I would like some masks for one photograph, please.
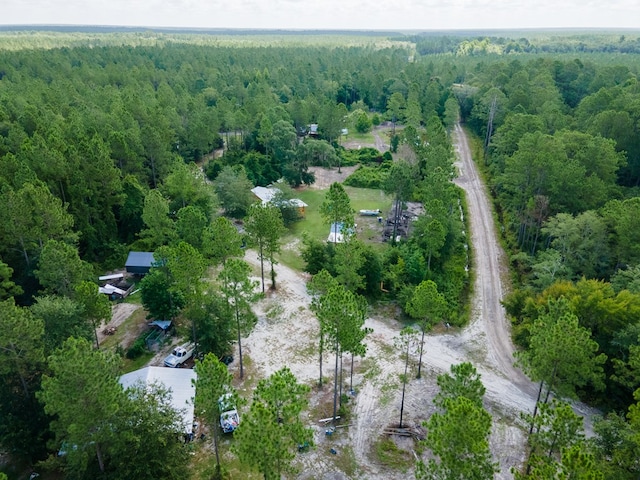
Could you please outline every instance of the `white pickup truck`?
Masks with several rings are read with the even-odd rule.
[[[171,354],[167,356],[164,360],[164,366],[174,368],[181,366],[183,363],[193,356],[195,349],[195,345],[192,343],[188,343],[177,347],[173,350]]]

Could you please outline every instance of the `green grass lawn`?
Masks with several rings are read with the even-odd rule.
[[[344,143],[359,142],[365,145],[375,145],[375,138],[372,132],[360,133],[353,128],[349,130],[349,135],[341,137],[341,142]]]
[[[325,198],[326,190],[308,189],[298,192],[297,197],[307,204],[305,218],[294,224],[282,241],[283,245],[302,239],[304,234],[315,240],[325,240],[329,233],[329,227],[324,221],[320,214],[320,207]],[[344,187],[350,198],[352,207],[356,211],[355,220],[358,225],[359,234],[358,238],[366,243],[376,243],[379,236],[373,225],[376,221],[370,217],[359,217],[357,212],[362,209],[380,209],[384,214],[390,210],[393,199],[380,190]],[[304,263],[296,251],[284,250],[279,260],[288,266],[299,270],[303,269]]]

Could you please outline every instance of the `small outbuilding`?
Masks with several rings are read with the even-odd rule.
[[[287,206],[291,206],[297,208],[301,216],[305,215],[307,204],[301,200],[296,198],[287,200],[283,200],[279,203],[276,199],[277,195],[281,193],[281,190],[275,187],[265,187],[257,186],[251,190],[255,197],[264,205],[268,203],[272,203],[278,207]],[[283,202],[286,205],[282,205]]]
[[[149,273],[150,269],[155,261],[153,252],[142,252],[130,251],[125,266],[126,272],[137,275],[144,275]]]

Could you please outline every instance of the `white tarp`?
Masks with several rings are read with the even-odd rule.
[[[166,388],[170,390],[171,398],[171,406],[182,413],[183,419],[184,430],[187,435],[193,432],[195,387],[191,382],[197,378],[195,371],[191,369],[177,368],[179,369],[150,366],[125,374],[120,377],[120,383],[125,389],[133,386],[137,384],[149,385],[155,383],[162,383]]]
[[[354,224],[354,228],[345,228],[342,222],[333,222],[330,227],[330,233],[327,239],[327,243],[342,243],[345,241],[345,237],[349,238],[354,235],[354,230],[357,225],[358,224]]]
[[[124,274],[122,273],[116,273],[118,274],[113,274],[101,276],[98,277],[99,281],[104,281],[118,279],[122,279],[124,278]]]
[[[110,284],[106,284],[105,286],[101,287],[99,287],[99,293],[110,295],[114,293],[123,296],[126,294],[126,291],[116,287]]]

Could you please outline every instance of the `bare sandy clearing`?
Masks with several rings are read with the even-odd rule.
[[[309,168],[309,171],[313,172],[315,176],[315,182],[307,188],[314,189],[321,189],[319,190],[329,189],[330,185],[336,182],[342,182],[356,170],[359,166],[353,166],[341,167],[341,172],[338,172],[338,168],[328,168],[315,166]]]
[[[410,439],[394,437],[395,444],[409,452],[406,472],[392,470],[380,463],[375,452],[375,444],[385,437],[384,428],[399,423],[403,361],[392,345],[401,329],[397,309],[379,305],[365,323],[373,332],[366,338],[367,356],[354,359],[353,387],[355,395],[349,397],[352,413],[347,426],[326,436],[327,426],[318,423],[319,418],[331,416],[334,358],[329,352],[323,358],[324,387],[319,390],[318,321],[309,309],[310,301],[306,286],[309,276],[276,264],[278,290],[271,291],[254,307],[259,321],[251,334],[243,340],[243,352],[251,362],[251,377],[239,385],[243,394],[249,395],[254,382],[286,366],[303,382],[311,386],[309,423],[315,430],[315,447],[295,459],[299,474],[287,477],[307,480],[361,478],[380,480],[391,478],[402,480],[413,479],[414,442]],[[494,420],[490,442],[495,460],[501,464],[497,479],[512,479],[509,468],[522,462],[525,452],[525,437],[519,412],[532,410],[537,389],[513,364],[513,346],[510,339],[509,324],[500,302],[504,292],[505,258],[497,240],[486,192],[480,181],[462,130],[457,127],[454,138],[459,159],[457,164],[460,174],[456,182],[468,193],[470,236],[474,253],[474,289],[470,324],[461,331],[441,328],[426,337],[422,379],[415,379],[415,372],[406,388],[403,425],[419,425],[433,413],[433,398],[437,392],[436,376],[449,370],[451,365],[471,361],[481,374],[486,390],[485,405]],[[314,188],[327,188],[332,182],[344,180],[355,167],[347,167],[339,175],[336,169],[316,169],[318,181]],[[139,307],[124,303],[115,305],[110,326],[118,326]],[[348,393],[351,358],[344,356],[344,393]],[[256,252],[249,250],[244,258],[259,272],[259,262]],[[296,252],[301,243],[293,241],[283,249]],[[578,405],[576,409],[584,415],[592,414],[588,408]],[[237,359],[229,366],[232,373],[240,370]],[[160,362],[166,353],[159,352],[151,363]],[[266,287],[271,283],[268,277],[269,264],[265,263]],[[411,361],[417,364],[417,351]]]
[[[325,428],[317,423],[318,418],[309,418],[310,424],[314,425],[316,449],[297,457],[305,474],[298,478],[324,478],[320,475],[340,473],[336,464],[341,454],[353,454],[360,474],[352,478],[387,479],[391,475],[395,478],[413,478],[412,469],[404,475],[378,464],[371,450],[386,426],[399,423],[401,390],[400,375],[403,370],[403,361],[393,350],[393,340],[399,333],[402,325],[390,316],[367,319],[366,325],[374,331],[367,337],[367,356],[362,359],[356,358],[353,382],[355,392],[351,427],[337,431],[330,437],[325,436]],[[317,341],[318,335],[317,321],[308,309],[310,299],[305,288],[303,276],[280,265],[276,265],[280,288],[258,304],[257,312],[259,319],[257,327],[243,343],[243,350],[248,353],[257,369],[265,376],[287,365],[301,381],[314,386],[319,374]],[[534,401],[512,385],[506,377],[474,360],[487,388],[487,406],[496,419],[491,441],[496,457],[503,467],[503,473],[497,478],[511,478],[507,468],[521,461],[523,436],[516,426],[519,412],[532,406]],[[464,333],[451,333],[427,337],[422,380],[412,379],[407,386],[403,424],[420,425],[434,410],[431,402],[437,391],[435,380],[437,375],[449,369],[450,365],[470,359],[464,344]],[[322,391],[313,390],[312,406],[320,403],[319,397],[324,397],[323,403],[330,406],[334,363],[332,355],[325,355],[323,373],[327,381]],[[345,392],[348,388],[350,359],[347,355],[344,359]],[[258,261],[253,252],[248,252],[246,259],[255,265]],[[481,334],[476,340],[480,344],[485,342]],[[329,454],[331,448],[337,451],[337,455]],[[412,449],[410,441],[405,447]]]
[[[475,256],[475,290],[472,302],[472,320],[462,331],[447,330],[427,336],[422,379],[411,378],[406,391],[404,424],[418,425],[434,411],[432,400],[437,391],[436,377],[458,362],[471,361],[481,374],[486,390],[485,405],[495,419],[490,441],[495,460],[500,463],[499,479],[512,479],[509,468],[520,463],[524,457],[524,438],[519,413],[532,410],[537,389],[513,364],[513,353],[508,322],[500,302],[503,295],[504,256],[497,241],[486,193],[479,179],[462,131],[457,129],[455,138],[459,157],[458,167],[461,173],[457,182],[469,194],[471,235]],[[403,370],[403,361],[393,348],[393,340],[402,328],[393,309],[376,312],[366,323],[374,331],[366,338],[367,354],[365,358],[355,360],[354,388],[356,392],[353,402],[350,426],[327,436],[315,417],[309,419],[316,432],[316,448],[298,457],[301,479],[326,478],[413,479],[413,467],[403,474],[379,464],[373,450],[385,427],[399,422],[401,389],[400,376]],[[305,288],[306,277],[281,265],[276,265],[278,290],[269,294],[256,308],[259,319],[257,327],[243,343],[255,366],[265,376],[286,365],[303,382],[313,386],[318,380],[318,323],[308,308],[310,300]],[[314,387],[311,403],[314,407],[331,399],[334,360],[329,353],[324,357],[324,377],[330,382],[320,392]],[[320,180],[326,189],[333,181],[339,181],[336,170],[324,170]],[[345,383],[348,389],[350,359],[344,358]],[[412,441],[397,439],[398,445],[409,450],[413,448]],[[247,262],[258,264],[255,252],[247,252]],[[343,471],[352,457],[352,472]],[[328,453],[332,447],[337,454]]]

